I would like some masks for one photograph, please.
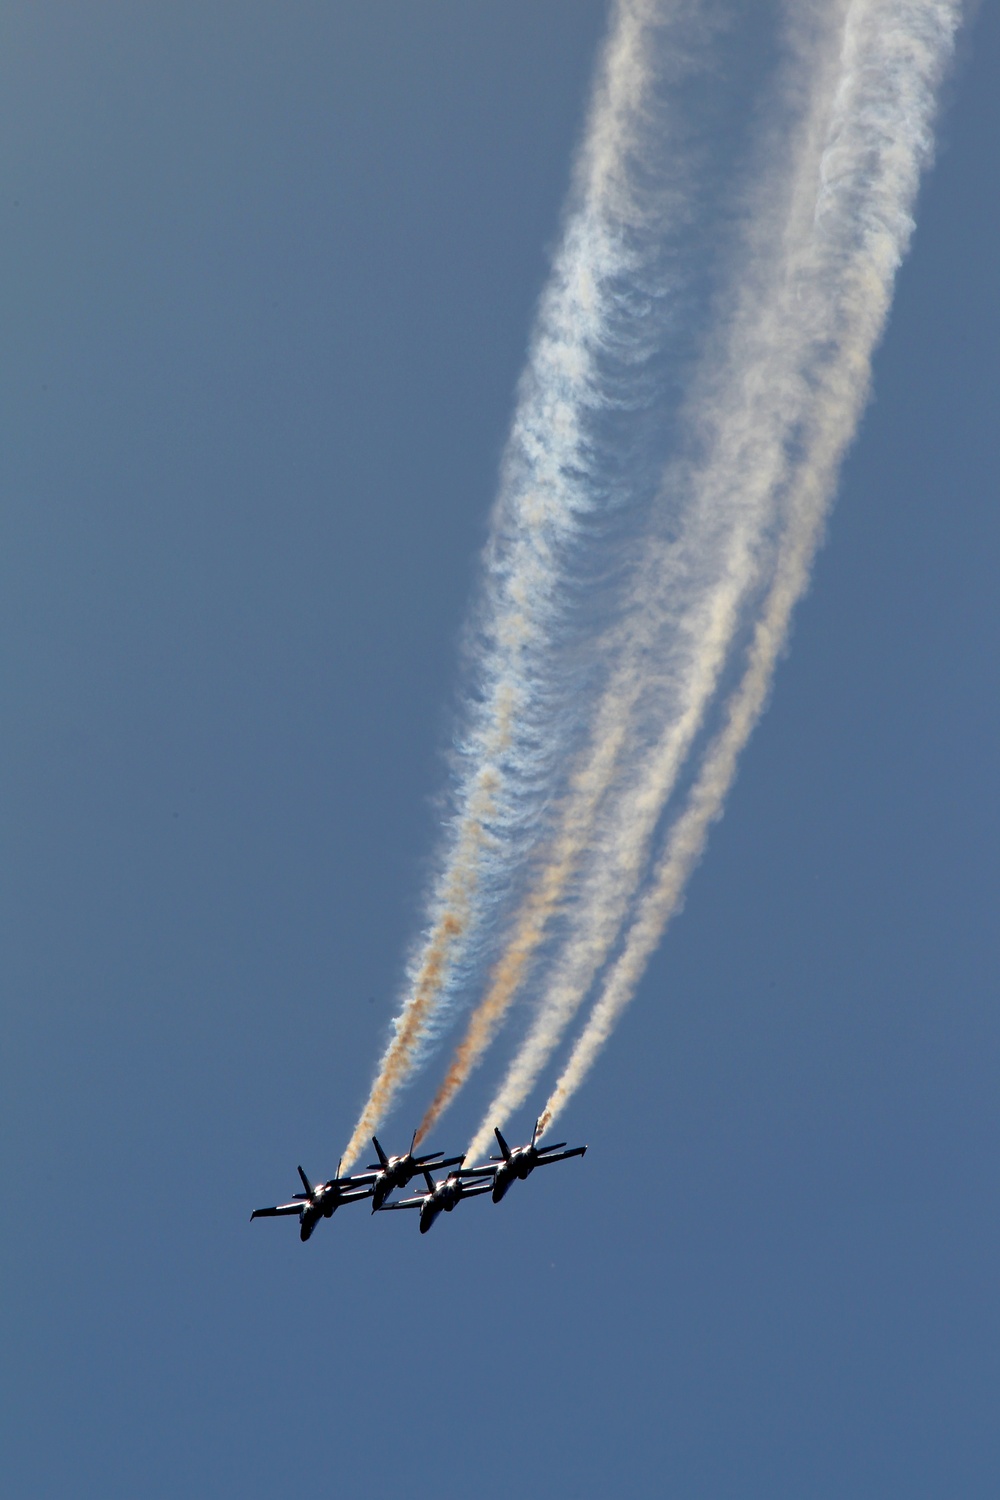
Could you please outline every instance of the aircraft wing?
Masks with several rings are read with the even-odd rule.
[[[457,1175],[463,1178],[482,1178],[487,1177],[491,1178],[495,1175],[497,1168],[497,1164],[491,1164],[468,1168],[461,1168]]]
[[[556,1152],[550,1155],[540,1153],[536,1165],[542,1165],[576,1156],[583,1156],[586,1152],[588,1146],[582,1146]]]
[[[300,1214],[305,1205],[303,1199],[299,1201],[271,1207],[261,1208],[253,1211],[251,1215],[251,1221],[257,1217],[270,1216],[280,1216],[293,1214]]]
[[[453,1167],[459,1167],[465,1158],[460,1156],[456,1158],[450,1158],[436,1161],[432,1161],[428,1158],[418,1158],[417,1160],[423,1162],[425,1161],[432,1172],[436,1172]],[[435,1155],[440,1155],[440,1153],[435,1153]]]
[[[477,1196],[492,1190],[492,1180],[486,1180],[484,1181],[478,1181],[468,1187],[463,1186],[461,1197],[463,1199]]]
[[[368,1172],[348,1175],[338,1178],[331,1179],[325,1186],[330,1187],[339,1184],[346,1187],[354,1187],[374,1183],[379,1173],[376,1169]]]
[[[422,1206],[426,1199],[430,1195],[424,1194],[418,1196],[389,1202],[382,1205],[381,1211],[413,1208]]]

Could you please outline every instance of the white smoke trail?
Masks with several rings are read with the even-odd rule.
[[[542,302],[505,457],[487,554],[484,595],[476,623],[472,670],[476,682],[447,852],[433,893],[425,936],[408,969],[406,994],[372,1088],[343,1156],[346,1171],[432,1039],[487,917],[503,902],[564,766],[575,715],[565,710],[572,692],[559,646],[572,623],[574,578],[601,538],[602,516],[632,499],[628,486],[603,474],[592,428],[598,417],[624,402],[621,373],[641,368],[655,348],[662,319],[643,320],[637,301],[649,307],[670,290],[663,226],[673,212],[684,222],[689,151],[659,172],[654,187],[657,234],[645,224],[650,186],[636,171],[635,147],[649,116],[657,111],[652,60],[660,54],[671,25],[681,34],[699,8],[688,0],[661,7],[652,0],[619,0],[598,75],[560,252]]]
[[[649,821],[648,837],[712,700],[746,595],[757,577],[761,547],[775,516],[776,477],[786,459],[762,420],[761,402],[773,403],[773,390],[747,385],[745,351],[750,338],[775,340],[775,306],[784,290],[785,262],[769,254],[750,267],[743,257],[730,338],[740,360],[734,390],[719,394],[718,360],[709,360],[687,425],[703,443],[710,428],[713,460],[699,469],[676,462],[659,498],[673,534],[670,542],[651,540],[648,555],[624,601],[621,624],[601,645],[601,655],[615,666],[596,711],[589,757],[562,804],[562,823],[515,918],[504,949],[417,1132],[421,1141],[468,1079],[515,1000],[552,920],[564,907],[567,888],[585,851],[592,847],[594,822],[615,773],[632,799],[623,825],[620,791],[609,816],[616,837],[604,840],[598,863],[599,896],[590,902],[575,900],[571,966],[578,974],[588,952],[606,953],[625,912],[610,916],[607,858],[628,859],[632,877],[619,876],[620,902],[628,903],[646,856],[637,846],[636,817]],[[770,178],[743,211],[751,235],[771,246],[786,230],[802,175],[793,172],[778,192]],[[808,182],[814,184],[820,148],[809,113],[796,132],[809,161]],[[634,149],[643,159],[662,154],[665,144],[653,120]],[[522,1054],[516,1090],[526,1090],[526,1056],[533,1053],[540,1067],[546,1052],[538,1047],[540,1020]],[[579,987],[564,975],[549,992],[547,1007],[566,1004]],[[775,102],[775,113],[802,115],[802,105],[788,97],[801,91],[801,83],[786,87]],[[658,742],[649,774],[641,775],[641,744],[651,737]],[[607,844],[620,845],[623,827],[629,849],[616,857]],[[760,304],[767,310],[765,336],[758,330]],[[619,753],[627,744],[626,764],[619,766]],[[754,483],[741,478],[752,469]]]
[[[800,370],[814,396],[804,414],[788,522],[768,596],[756,628],[743,681],[730,700],[722,729],[708,750],[684,811],[671,827],[663,857],[589,1019],[542,1113],[542,1129],[547,1128],[583,1081],[636,988],[650,956],[680,902],[688,876],[701,855],[711,823],[720,816],[742,750],[765,705],[777,659],[786,641],[793,609],[806,589],[844,451],[852,438],[869,388],[871,357],[887,318],[894,277],[913,229],[911,213],[921,168],[929,156],[936,87],[949,58],[961,10],[957,0],[855,0],[848,11],[842,51],[842,77],[835,96],[821,168],[813,237],[795,279],[813,340]]]
[[[814,335],[798,315],[795,268],[813,230],[816,187],[834,87],[844,7],[831,7],[825,25],[795,40],[774,108],[786,137],[783,151],[770,131],[765,139],[767,171],[752,191],[745,191],[743,245],[732,312],[722,317],[685,414],[688,427],[703,435],[706,457],[687,474],[668,476],[663,499],[675,506],[678,487],[686,493],[686,510],[677,540],[655,547],[630,597],[621,668],[606,697],[602,719],[618,726],[639,673],[659,715],[648,752],[637,734],[597,832],[591,835],[587,875],[571,904],[562,955],[548,979],[539,1011],[468,1150],[473,1160],[482,1150],[492,1129],[522,1103],[583,1000],[614,942],[647,864],[654,830],[713,701],[741,619],[773,560],[771,543],[789,463],[789,435],[797,430],[810,393],[795,376],[802,349],[789,338],[788,327],[797,327],[806,342]],[[454,1095],[484,1046],[471,1054],[468,1041],[478,1029],[478,1010],[434,1104],[441,1105]],[[803,74],[811,85],[801,99]]]

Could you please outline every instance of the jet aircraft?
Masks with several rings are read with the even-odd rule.
[[[306,1192],[295,1194],[290,1202],[276,1206],[254,1210],[251,1215],[251,1221],[258,1217],[298,1214],[300,1221],[300,1237],[303,1242],[308,1240],[320,1218],[330,1218],[342,1204],[370,1197],[373,1191],[374,1173],[343,1177],[339,1176],[340,1166],[338,1162],[338,1175],[328,1182],[312,1185],[300,1165],[297,1169]]]
[[[387,1158],[376,1137],[371,1138],[380,1162],[371,1165],[376,1175],[368,1180],[373,1181],[372,1206],[373,1213],[382,1208],[391,1192],[398,1188],[405,1188],[416,1175],[431,1164],[437,1170],[461,1165],[464,1157],[437,1160],[444,1155],[440,1151],[416,1157],[413,1153],[416,1140],[415,1130],[409,1153]]]
[[[500,1202],[514,1181],[526,1179],[536,1167],[576,1156],[584,1156],[587,1146],[564,1149],[567,1143],[559,1143],[545,1147],[538,1147],[539,1121],[536,1122],[530,1144],[510,1149],[499,1129],[495,1128],[495,1134],[502,1153],[502,1157],[491,1157],[490,1161],[497,1164],[493,1169],[492,1198],[494,1203]]]
[[[421,1234],[426,1233],[441,1212],[452,1212],[458,1202],[467,1197],[473,1197],[489,1191],[492,1185],[493,1168],[483,1168],[463,1170],[459,1166],[459,1170],[449,1172],[447,1177],[436,1183],[427,1169],[422,1170],[428,1190],[414,1197],[395,1201],[384,1205],[385,1211],[398,1209],[419,1208],[419,1229]],[[473,1179],[466,1184],[465,1178]]]

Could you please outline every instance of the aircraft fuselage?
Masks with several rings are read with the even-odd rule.
[[[426,1233],[440,1213],[452,1211],[462,1195],[461,1181],[447,1179],[437,1185],[433,1192],[426,1197],[420,1209],[419,1228],[421,1233]]]
[[[300,1221],[300,1238],[304,1241],[308,1239],[321,1218],[329,1219],[346,1202],[352,1201],[350,1196],[345,1197],[342,1186],[336,1181],[314,1188],[312,1199],[305,1202]],[[362,1191],[355,1196],[366,1196]]]
[[[419,1169],[409,1158],[398,1158],[390,1161],[389,1165],[381,1171],[375,1179],[372,1212],[377,1211],[396,1188],[406,1188]]]
[[[525,1180],[534,1169],[538,1162],[537,1154],[530,1149],[522,1147],[512,1152],[510,1159],[499,1164],[493,1178],[492,1199],[494,1203],[500,1202],[515,1180]]]

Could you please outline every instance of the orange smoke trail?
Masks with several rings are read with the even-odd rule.
[[[536,902],[535,909],[526,915],[513,942],[494,972],[493,981],[484,1000],[471,1017],[465,1036],[456,1049],[447,1072],[422,1120],[417,1133],[417,1143],[421,1143],[463,1084],[479,1058],[489,1045],[518,988],[527,962],[541,938],[546,916]]]
[[[538,884],[525,900],[513,936],[492,972],[490,988],[469,1020],[465,1035],[454,1052],[450,1065],[417,1131],[417,1142],[421,1143],[466,1081],[492,1040],[518,991],[528,965],[542,941],[589,834],[597,807],[610,781],[625,738],[625,726],[638,691],[633,681],[629,693],[614,695],[605,709],[588,766],[575,777],[562,828],[551,857],[545,864]],[[603,721],[613,719],[613,728]]]
[[[422,1120],[417,1133],[417,1143],[421,1143],[465,1082],[481,1056],[491,1043],[501,1022],[517,992],[526,967],[542,939],[547,922],[557,902],[572,863],[568,860],[547,868],[542,887],[530,896],[514,937],[493,972],[491,985],[485,997],[471,1017],[464,1037],[456,1049],[444,1078]]]
[[[686,6],[661,8],[656,0],[614,0],[609,33],[597,68],[584,138],[577,155],[562,242],[539,308],[505,454],[486,556],[486,578],[475,630],[477,695],[468,705],[463,777],[454,797],[458,812],[449,830],[446,857],[430,901],[428,929],[407,974],[406,995],[369,1096],[344,1154],[347,1171],[421,1058],[443,1010],[451,1003],[456,971],[476,934],[498,906],[481,889],[484,880],[522,858],[517,840],[504,845],[504,828],[525,828],[523,790],[545,801],[539,782],[539,756],[551,788],[562,774],[549,720],[553,702],[568,699],[571,689],[559,673],[561,625],[576,613],[575,593],[563,586],[580,548],[593,545],[591,522],[604,512],[607,482],[596,434],[602,412],[617,402],[616,378],[604,366],[645,360],[643,350],[627,348],[636,310],[620,294],[621,278],[628,274],[669,293],[674,250],[665,251],[659,228],[675,214],[686,223],[694,184],[683,136],[676,151],[658,151],[662,168],[651,175],[639,159],[649,119],[663,108],[656,89],[656,57],[668,53],[671,30],[687,35]],[[480,1034],[490,1035],[510,1002],[575,864],[580,834],[542,883],[517,929],[518,947],[503,970],[494,975]],[[492,809],[487,815],[477,806],[484,769],[496,777]],[[632,492],[614,467],[616,505]],[[495,862],[488,857],[492,825],[499,829]],[[512,752],[502,753],[510,723],[516,725]],[[482,1049],[473,1037],[468,1055],[471,1063]]]
[[[478,853],[489,837],[485,825],[493,808],[493,797],[498,777],[490,767],[481,773],[477,793],[464,829],[445,894],[443,908],[428,937],[408,1002],[395,1024],[395,1030],[366,1103],[344,1154],[343,1170],[349,1171],[390,1105],[396,1093],[413,1068],[417,1050],[426,1037],[426,1027],[450,970],[451,958],[456,945],[469,926],[472,901],[478,881]]]

